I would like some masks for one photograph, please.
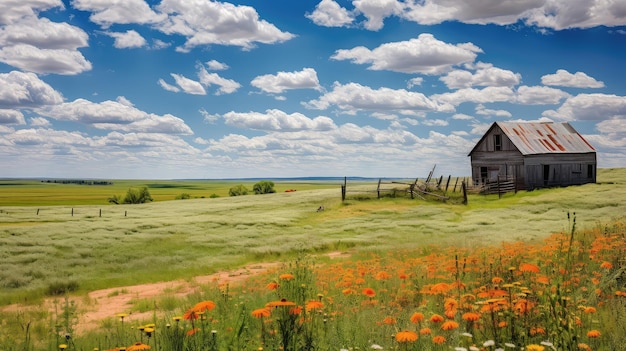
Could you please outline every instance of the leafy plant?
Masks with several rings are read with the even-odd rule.
[[[239,185],[234,186],[229,189],[229,196],[236,196],[247,195],[249,191],[243,184],[239,184]]]
[[[271,181],[260,181],[256,183],[255,183],[253,187],[253,190],[255,194],[262,194],[275,193],[276,191],[274,188],[275,184]]]

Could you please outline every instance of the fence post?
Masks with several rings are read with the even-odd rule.
[[[379,178],[377,189],[377,198],[380,199],[380,192],[381,178]]]
[[[461,186],[463,194],[463,204],[465,205],[469,204],[468,203],[467,193],[466,184],[465,180],[463,180]]]

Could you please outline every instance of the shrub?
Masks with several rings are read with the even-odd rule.
[[[274,182],[270,181],[261,181],[254,184],[253,189],[254,193],[257,194],[262,194],[275,193],[276,191],[274,188]]]
[[[249,191],[243,184],[239,184],[229,189],[229,196],[234,196],[247,195]]]
[[[153,200],[149,192],[147,187],[143,187],[140,189],[130,188],[127,193],[124,199],[123,203],[128,204],[140,204],[153,201]]]
[[[178,200],[183,199],[190,199],[191,197],[192,196],[188,193],[183,193],[179,195],[174,198]]]
[[[58,296],[63,295],[67,293],[77,291],[79,286],[77,282],[72,280],[68,281],[58,281],[50,283],[47,288],[46,294],[50,296]]]

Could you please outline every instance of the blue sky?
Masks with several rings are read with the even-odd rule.
[[[468,152],[494,121],[568,121],[597,148],[599,167],[626,167],[626,2],[602,0],[357,0],[349,1],[289,0],[221,2],[204,0],[120,1],[84,0],[12,0],[0,2],[0,177],[93,178],[107,179],[262,178],[318,176],[423,177],[436,165],[437,174],[470,175]]]

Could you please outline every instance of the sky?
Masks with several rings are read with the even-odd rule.
[[[269,1],[149,0],[1,0],[0,5],[0,178],[193,179],[319,177],[349,176],[403,178],[425,177],[434,167],[436,175],[465,176],[471,174],[469,152],[491,124],[497,121],[539,121],[568,122],[596,148],[599,168],[626,167],[626,0],[273,0]]]

